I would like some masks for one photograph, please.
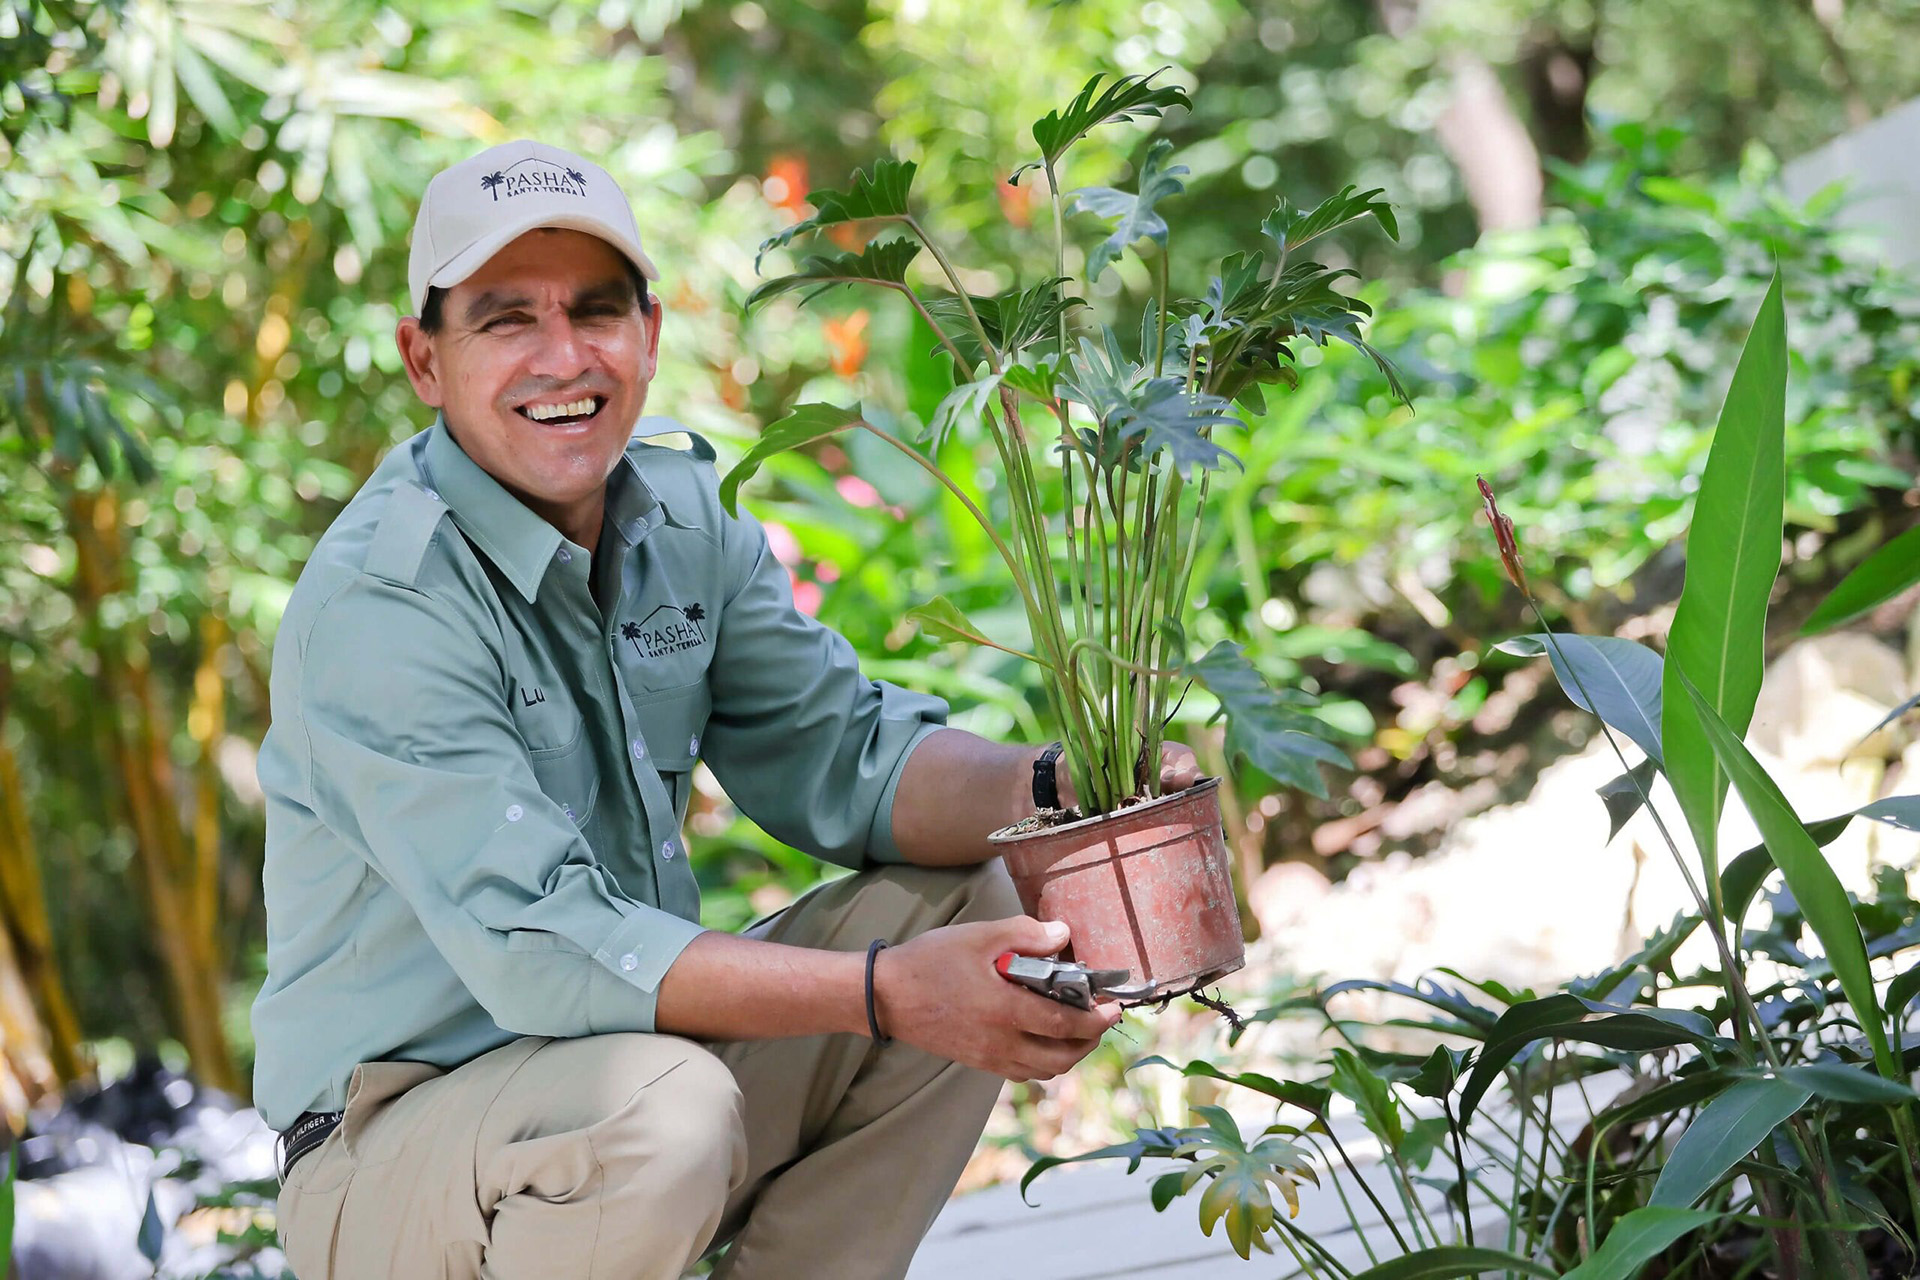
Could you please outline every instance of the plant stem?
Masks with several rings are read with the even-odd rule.
[[[1471,1248],[1475,1243],[1470,1203],[1471,1198],[1460,1130],[1448,1097],[1443,1095],[1441,1099],[1444,1114],[1448,1124],[1456,1167],[1460,1179],[1461,1207],[1465,1227],[1466,1243]]]
[[[998,373],[1001,369],[1001,359],[997,350],[990,341],[968,293],[961,283],[954,269],[944,253],[913,216],[903,218],[904,223],[926,246],[944,273],[958,298],[980,342],[991,372]],[[1016,422],[1009,427],[1017,433],[1018,427]],[[966,375],[971,380],[971,369],[965,369]]]
[[[1387,1209],[1359,1171],[1334,1132],[1332,1125],[1322,1118],[1325,1134],[1358,1184],[1378,1213],[1399,1246],[1403,1254],[1412,1252]]]

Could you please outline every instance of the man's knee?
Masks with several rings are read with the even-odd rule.
[[[955,922],[1000,920],[1023,914],[1024,910],[1010,876],[1001,857],[994,857],[967,872],[965,900],[955,918]]]
[[[585,1070],[565,1072],[575,1091],[571,1106],[593,1137],[592,1147],[602,1162],[626,1160],[646,1167],[645,1183],[653,1183],[657,1177],[690,1178],[717,1188],[722,1195],[744,1175],[746,1143],[743,1099],[737,1082],[726,1065],[701,1045],[675,1036],[639,1033],[613,1033],[554,1043],[546,1052],[571,1046],[589,1062]]]

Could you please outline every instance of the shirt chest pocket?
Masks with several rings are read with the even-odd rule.
[[[577,827],[585,827],[593,813],[599,786],[599,774],[582,732],[570,746],[529,751],[529,762],[541,791],[556,803]]]
[[[625,597],[627,603],[611,637],[617,659],[630,689],[659,693],[681,689],[703,680],[714,653],[719,619],[718,548],[700,531],[666,527],[642,544],[633,562]]]
[[[711,691],[703,678],[698,683],[662,694],[634,693],[632,703],[653,767],[664,776],[690,772],[699,754],[700,742],[711,708]]]

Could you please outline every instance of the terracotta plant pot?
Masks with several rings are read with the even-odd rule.
[[[1147,1003],[1182,994],[1243,967],[1244,947],[1219,808],[1217,779],[1206,778],[1187,789],[1105,815],[1040,829],[1005,828],[988,837],[1004,857],[1027,915],[1066,922],[1072,932],[1067,956],[1094,969],[1128,969],[1134,982],[1151,981],[1150,993],[1122,1003]]]

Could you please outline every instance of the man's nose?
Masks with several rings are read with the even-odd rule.
[[[589,347],[578,327],[564,311],[543,318],[538,333],[539,343],[530,363],[529,372],[558,379],[569,380],[585,372],[591,363]]]

